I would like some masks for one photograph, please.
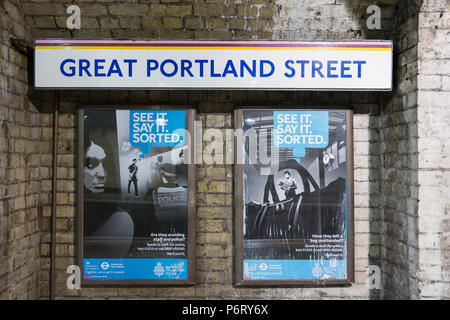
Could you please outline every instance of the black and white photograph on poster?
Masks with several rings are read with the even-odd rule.
[[[253,132],[259,137],[255,160],[251,159],[251,143],[246,138],[244,147],[246,159],[243,169],[243,280],[304,280],[347,279],[347,189],[346,110],[279,110],[243,110],[242,115],[242,128],[245,133]],[[267,163],[262,162],[263,158],[271,159],[271,170],[267,174]],[[267,143],[261,142],[261,137],[267,134]]]
[[[85,279],[109,279],[113,280],[136,279],[182,279],[187,277],[188,215],[188,167],[185,161],[186,148],[185,133],[187,115],[184,110],[98,110],[85,109],[84,114],[84,233],[83,262]]]

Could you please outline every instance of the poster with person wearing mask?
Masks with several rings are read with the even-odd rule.
[[[351,248],[352,230],[352,185],[349,179],[352,164],[351,153],[351,112],[346,110],[252,109],[236,110],[235,118],[236,127],[242,129],[245,138],[236,148],[242,152],[244,163],[236,165],[236,235],[238,284],[259,283],[263,284],[286,283],[323,283],[327,282],[346,283],[352,278],[352,252]]]
[[[187,129],[190,111],[181,109],[175,110],[132,109],[127,110],[97,109],[89,109],[80,110],[80,129],[82,133],[82,154],[79,160],[82,186],[81,239],[79,250],[82,262],[82,276],[84,281],[100,280],[109,283],[126,280],[147,281],[159,281],[188,280],[189,276],[188,264],[190,250],[188,242],[190,209],[188,205],[188,199],[193,196],[192,191],[188,189],[189,173],[188,151],[191,145]]]

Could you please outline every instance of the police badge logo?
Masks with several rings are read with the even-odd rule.
[[[319,278],[322,274],[323,271],[320,265],[318,264],[320,263],[315,263],[315,265],[312,270],[312,273],[315,278]]]
[[[162,262],[158,262],[156,266],[154,268],[154,274],[159,277],[161,277],[164,273],[164,268],[161,263]]]

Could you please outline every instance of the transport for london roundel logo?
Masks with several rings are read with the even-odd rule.
[[[157,264],[154,268],[154,273],[159,277],[163,275],[164,273],[164,268],[161,263],[162,262],[157,262]]]

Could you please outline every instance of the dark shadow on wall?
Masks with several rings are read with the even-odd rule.
[[[370,176],[373,181],[370,188],[371,200],[370,220],[371,224],[369,264],[381,267],[381,290],[371,290],[371,297],[385,299],[410,299],[418,296],[416,271],[418,264],[417,246],[418,236],[417,201],[418,203],[417,184],[417,73],[418,14],[422,1],[398,0],[392,12],[391,30],[386,30],[386,35],[394,42],[393,92],[379,95],[379,116],[370,118],[370,128],[376,128],[376,133],[372,130],[370,153],[379,157],[371,158]],[[363,24],[361,29],[370,39],[374,33]],[[358,7],[352,7],[356,15],[361,14]]]
[[[393,70],[397,80],[393,98],[385,104],[380,119],[380,124],[386,133],[385,140],[386,149],[382,169],[382,173],[386,178],[383,188],[385,192],[386,208],[384,217],[385,225],[385,254],[382,261],[384,296],[391,299],[409,299],[419,297],[417,269],[418,265],[418,187],[418,141],[417,137],[418,127],[417,121],[418,67],[418,14],[422,5],[422,1],[411,1],[401,0],[397,7],[395,35],[395,44],[397,67]],[[397,196],[397,200],[392,197],[392,193]]]
[[[418,14],[422,5],[422,0],[400,0],[395,3],[391,1],[375,1],[371,3],[381,7],[381,30],[369,30],[365,21],[369,15],[366,11],[367,5],[361,5],[356,1],[343,2],[360,20],[362,39],[392,39],[394,46],[393,77],[393,92],[379,94],[377,116],[370,117],[371,136],[370,141],[370,239],[369,264],[380,267],[381,275],[381,286],[377,290],[375,285],[370,293],[372,299],[410,299],[418,296],[417,281],[418,251],[417,186],[417,72]]]

